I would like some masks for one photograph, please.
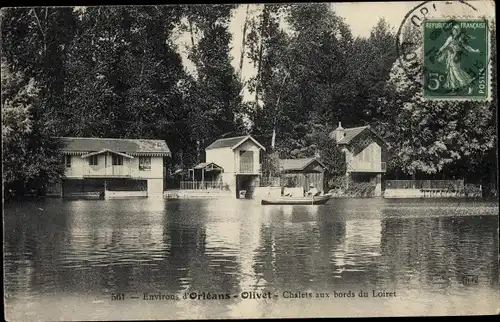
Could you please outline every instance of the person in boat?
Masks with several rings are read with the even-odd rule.
[[[306,196],[317,196],[320,194],[320,190],[319,192],[318,189],[315,188],[314,184],[311,183],[309,186],[310,189],[306,192]]]

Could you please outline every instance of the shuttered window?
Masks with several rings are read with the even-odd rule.
[[[140,156],[139,159],[139,170],[144,171],[150,171],[151,169],[151,157],[147,156]]]
[[[68,168],[72,167],[71,166],[71,155],[65,155],[65,166]]]
[[[112,158],[112,165],[123,165],[123,157],[120,155],[113,155]]]
[[[89,159],[89,165],[94,166],[98,165],[98,156],[96,155],[92,156]]]

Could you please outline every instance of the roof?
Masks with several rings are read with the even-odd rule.
[[[64,152],[84,153],[83,154],[105,150],[115,151],[120,153],[135,154],[145,154],[163,156],[171,156],[171,152],[167,144],[164,140],[130,139],[104,138],[76,137],[62,137],[58,138],[62,141],[63,146],[61,150]]]
[[[103,149],[101,150],[96,152],[92,152],[81,156],[82,158],[86,158],[97,155],[107,152],[109,152],[129,158],[133,158],[134,157],[126,154],[111,150],[107,149]]]
[[[245,135],[247,136],[242,136],[234,137],[219,139],[215,141],[207,147],[206,146],[206,150],[224,148],[229,148],[234,149],[236,148],[245,142],[250,139],[251,140],[261,149],[265,150],[265,148],[257,141],[249,135]]]
[[[352,128],[344,128],[340,127],[341,131],[342,129],[344,133],[345,134],[343,138],[338,141],[337,144],[348,144],[356,137],[360,134],[366,129],[370,130],[370,131],[386,144],[387,144],[386,140],[385,140],[368,125],[364,126]],[[333,132],[337,131],[340,128],[338,128],[331,133],[331,137],[333,138]]]
[[[309,165],[315,161],[317,161],[322,167],[327,168],[323,163],[316,158],[314,157],[309,157],[311,158],[290,159],[281,159],[279,160],[280,164],[280,168],[285,171],[297,170],[299,171],[303,170]]]
[[[220,170],[224,169],[220,166],[212,162],[203,162],[205,163],[201,163],[195,166],[194,169],[206,169],[208,168],[210,170],[217,169],[215,170]]]

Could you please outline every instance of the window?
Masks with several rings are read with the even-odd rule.
[[[120,155],[112,155],[112,165],[123,165],[123,157]]]
[[[240,151],[240,172],[243,173],[252,173],[254,172],[253,159],[254,159],[253,155],[253,151]]]
[[[65,166],[68,168],[72,167],[71,166],[71,155],[65,155]]]
[[[145,156],[140,156],[139,159],[139,170],[144,171],[150,171],[151,169],[151,157]]]
[[[89,159],[89,165],[94,166],[98,165],[98,156],[96,155],[92,156]]]

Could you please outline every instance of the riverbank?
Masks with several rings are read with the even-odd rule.
[[[164,198],[169,199],[207,199],[228,198],[232,197],[235,198],[234,192],[223,190],[208,189],[206,190],[183,190],[177,189],[179,190],[168,190],[163,193]]]
[[[386,189],[381,196],[351,195],[344,195],[338,194],[332,195],[332,199],[404,199],[473,199],[487,201],[499,201],[498,196],[466,195],[462,193],[450,192],[437,192],[431,193],[423,191],[419,189]],[[48,198],[77,199],[86,199],[91,200],[100,199],[136,199],[149,198],[143,193],[134,194],[128,193],[124,195],[117,193],[106,198],[99,194],[93,193],[69,194],[63,197],[60,195],[37,195],[33,194],[4,196],[3,202],[30,200],[35,200]],[[177,189],[164,191],[163,195],[158,197],[166,199],[224,199],[229,198],[236,199],[235,193],[231,191],[217,190],[181,190]],[[263,189],[256,188],[251,199],[259,199],[265,196],[281,196],[281,188],[271,189]]]

